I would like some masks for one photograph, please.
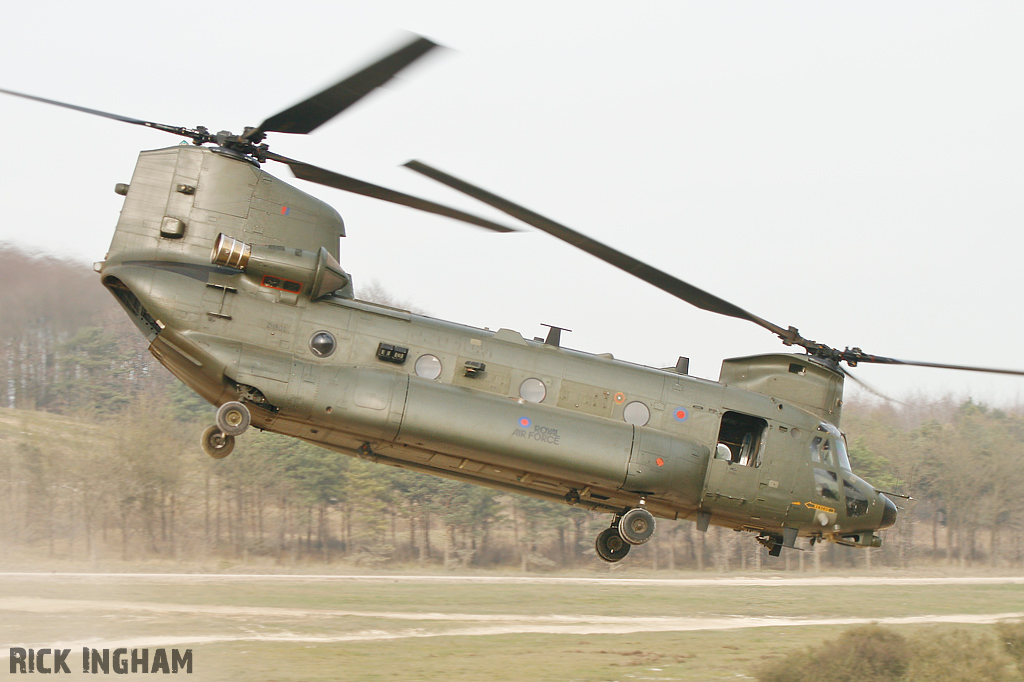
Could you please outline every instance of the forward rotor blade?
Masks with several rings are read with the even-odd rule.
[[[990,368],[906,360],[866,354],[858,349],[842,352],[842,359],[852,366],[862,363],[915,366],[965,371],[1024,376],[1024,371],[1007,369]]]
[[[403,193],[276,154],[267,151],[266,158],[287,164],[297,178],[350,192],[454,219],[497,232],[504,233],[515,232],[517,230],[463,211]]]
[[[65,108],[118,121],[160,130],[192,138],[195,132],[185,128],[152,122],[84,107],[72,104],[0,88],[1,93]]]
[[[1024,371],[903,360],[867,354],[857,348],[839,351],[802,337],[794,327],[784,329],[737,306],[698,288],[541,215],[418,161],[413,160],[404,164],[411,169],[492,206],[588,253],[699,308],[712,312],[752,322],[776,334],[788,345],[801,345],[808,353],[834,362],[843,361],[852,366],[862,363],[893,364],[1024,376]],[[872,392],[885,397],[864,382],[843,370],[846,375]]]
[[[588,253],[699,308],[712,312],[752,322],[786,339],[791,339],[796,330],[786,330],[722,299],[552,220],[418,161],[409,161],[405,165],[411,169],[492,206]]]
[[[866,390],[871,393],[889,402],[894,402],[901,405],[907,405],[901,401],[896,400],[885,394],[868,383],[855,375],[838,364],[834,367],[846,377],[852,380]]]
[[[319,93],[267,119],[256,129],[247,133],[245,137],[250,139],[259,133],[276,132],[307,134],[318,127],[384,84],[404,68],[437,46],[430,40],[420,37],[389,55]]]

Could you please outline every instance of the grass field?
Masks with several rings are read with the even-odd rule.
[[[1024,610],[1024,584],[1017,582],[930,584],[845,584],[844,580],[796,585],[780,579],[749,584],[735,580],[590,581],[586,580],[482,581],[421,577],[290,577],[41,575],[0,574],[0,657],[12,646],[72,648],[69,679],[96,679],[81,673],[81,648],[192,648],[195,680],[583,680],[717,680],[749,678],[763,661],[832,638],[853,619],[915,619],[892,625],[907,634],[930,628],[989,628],[973,623]],[[128,674],[115,679],[145,679],[150,676]]]

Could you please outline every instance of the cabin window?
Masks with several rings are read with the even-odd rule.
[[[415,364],[415,373],[420,377],[431,380],[436,379],[440,376],[442,369],[442,365],[439,359],[435,356],[431,354],[424,354],[418,358]]]
[[[312,336],[309,346],[312,353],[318,357],[325,358],[331,355],[334,351],[336,347],[336,343],[334,337],[329,332],[323,331],[318,331]]]
[[[836,473],[824,469],[814,468],[815,489],[818,496],[834,502],[839,502],[839,493],[838,478]]]
[[[626,405],[623,412],[623,419],[628,423],[638,426],[644,426],[649,422],[650,416],[650,410],[643,402],[635,401]]]
[[[869,504],[867,495],[863,491],[844,477],[844,490],[846,499],[847,515],[851,517],[862,516],[867,513]]]
[[[546,395],[546,386],[540,379],[534,378],[529,378],[522,382],[519,391],[520,397],[527,402],[542,403]]]
[[[761,418],[730,411],[723,414],[718,441],[719,446],[724,446],[728,449],[730,457],[728,461],[745,466],[759,466],[764,435],[767,429],[767,421]],[[722,448],[718,446],[717,451],[725,454]]]

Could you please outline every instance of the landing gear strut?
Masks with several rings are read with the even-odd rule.
[[[757,537],[757,541],[768,549],[769,556],[780,556],[782,548],[787,548],[796,549],[795,545],[798,537],[799,530],[796,528],[784,526],[782,535],[763,533]],[[811,539],[812,547],[814,540],[813,535]]]
[[[778,536],[765,534],[757,537],[757,542],[759,543],[767,549],[770,556],[779,556],[783,547],[782,538]]]
[[[654,516],[643,507],[636,507],[616,516],[611,526],[598,535],[595,546],[598,556],[605,561],[614,563],[623,559],[628,553],[631,546],[644,544],[653,536],[656,526]]]
[[[220,459],[226,457],[232,452],[236,436],[242,435],[247,429],[251,422],[251,416],[247,406],[234,400],[220,406],[217,411],[216,418],[216,424],[206,429],[201,438],[201,442],[204,452],[215,459]]]

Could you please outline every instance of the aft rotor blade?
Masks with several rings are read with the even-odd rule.
[[[350,192],[454,219],[497,232],[506,233],[518,231],[514,229],[460,210],[390,189],[273,153],[268,151],[264,157],[287,164],[297,178]]]
[[[712,312],[752,322],[780,336],[785,340],[792,337],[796,330],[786,330],[718,297],[550,219],[416,160],[404,164],[411,169],[492,206],[588,253],[699,308]]]
[[[852,366],[862,363],[915,366],[977,372],[1024,376],[1024,371],[1017,370],[979,367],[896,359],[888,357],[871,355],[864,353],[858,349],[842,352],[842,359]]]
[[[305,134],[312,131],[387,82],[401,70],[437,46],[433,41],[420,37],[405,46],[319,93],[267,119],[256,129],[247,133],[244,137],[251,138],[258,133],[275,132]]]
[[[5,89],[0,89],[0,93],[40,102],[110,119],[118,121],[160,130],[188,137],[193,137],[194,131],[185,128],[152,122],[80,106]]]

